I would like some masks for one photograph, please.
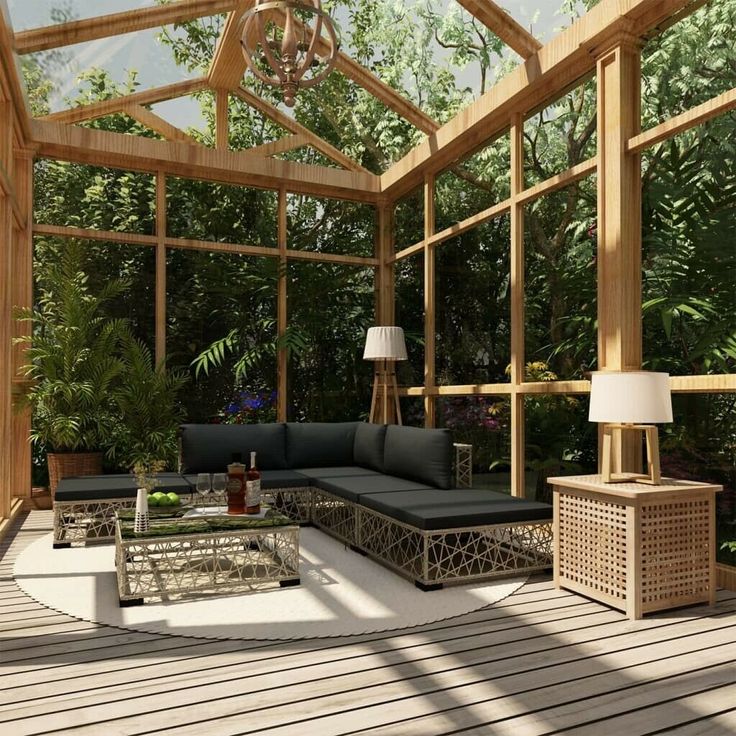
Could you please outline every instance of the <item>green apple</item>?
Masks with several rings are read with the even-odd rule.
[[[170,506],[174,505],[171,499],[168,495],[162,493],[158,500],[158,506]]]
[[[158,506],[159,499],[150,493],[147,498],[147,500],[149,507],[154,506]]]
[[[170,492],[166,494],[166,495],[170,501],[172,506],[178,506],[180,503],[180,498],[177,493],[174,492]]]

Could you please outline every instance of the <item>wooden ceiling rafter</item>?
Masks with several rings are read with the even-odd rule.
[[[344,170],[265,157],[244,151],[218,150],[203,146],[186,145],[176,141],[157,140],[36,119],[31,121],[32,139],[39,144],[38,156],[108,167],[152,172],[161,171],[176,176],[271,189],[285,187],[294,192],[361,201],[375,202],[380,196],[380,181],[378,176],[367,172]]]
[[[385,105],[424,133],[434,132],[440,127],[438,122],[425,113],[416,105],[380,79],[379,77],[344,53],[338,52],[335,68]],[[237,7],[228,17],[218,42],[208,76],[211,87],[233,90],[240,85],[246,70],[246,63],[241,50],[240,39],[241,30],[240,23],[242,16],[253,4],[253,0],[241,0]],[[326,44],[318,43],[319,51],[326,51]]]
[[[529,58],[542,48],[542,43],[521,25],[506,11],[501,8],[492,0],[457,0],[457,2],[525,60]]]
[[[183,81],[97,102],[79,106],[60,111],[44,116],[39,119],[52,122],[77,123],[95,119],[120,112],[125,107],[131,105],[143,106],[165,101],[206,90],[207,86],[206,78],[202,77]]]
[[[232,90],[233,94],[248,105],[259,111],[275,123],[293,134],[304,136],[310,146],[334,162],[348,170],[364,173],[371,173],[344,153],[277,108],[273,105],[246,88],[240,86]]]
[[[178,2],[147,8],[131,10],[21,31],[14,34],[14,43],[16,52],[22,55],[66,46],[163,26],[227,12],[237,5],[238,0],[178,0]]]
[[[183,142],[192,145],[201,145],[198,141],[184,131],[170,123],[147,108],[137,104],[129,104],[122,108],[120,112],[126,114],[146,127],[162,136],[167,140]]]

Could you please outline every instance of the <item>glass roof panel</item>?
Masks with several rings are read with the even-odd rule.
[[[588,8],[596,4],[600,0],[497,0],[497,4],[505,10],[523,27],[542,43],[545,44],[565,28],[571,25],[576,18],[584,14]]]
[[[19,31],[71,21],[85,19],[97,16],[155,6],[155,0],[30,0],[7,0],[14,31]]]
[[[164,30],[173,38],[180,38],[186,35],[185,29],[169,26],[164,29],[147,29],[124,35],[92,41],[52,50],[35,53],[30,56],[41,68],[50,84],[48,102],[52,112],[68,107],[78,101],[81,96],[87,97],[92,89],[94,98],[98,98],[100,90],[110,90],[110,96],[128,93],[127,84],[130,73],[135,73],[135,92],[196,77],[198,73],[176,63],[171,46],[160,39]],[[101,78],[97,73],[97,69],[105,73]]]

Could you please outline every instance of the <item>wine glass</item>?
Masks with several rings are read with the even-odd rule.
[[[196,483],[196,488],[198,492],[204,497],[211,491],[212,487],[212,482],[211,477],[209,473],[198,473]]]
[[[227,488],[228,480],[228,475],[225,473],[215,473],[213,476],[212,486],[213,492],[218,495],[217,502],[221,504],[224,503],[224,496]]]

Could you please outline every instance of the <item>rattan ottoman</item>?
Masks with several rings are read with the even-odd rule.
[[[555,585],[600,601],[625,612],[632,619],[638,619],[648,613],[693,604],[715,602],[715,494],[722,490],[722,486],[662,478],[662,485],[652,486],[635,483],[603,483],[599,475],[549,478],[554,488],[554,575]]]

